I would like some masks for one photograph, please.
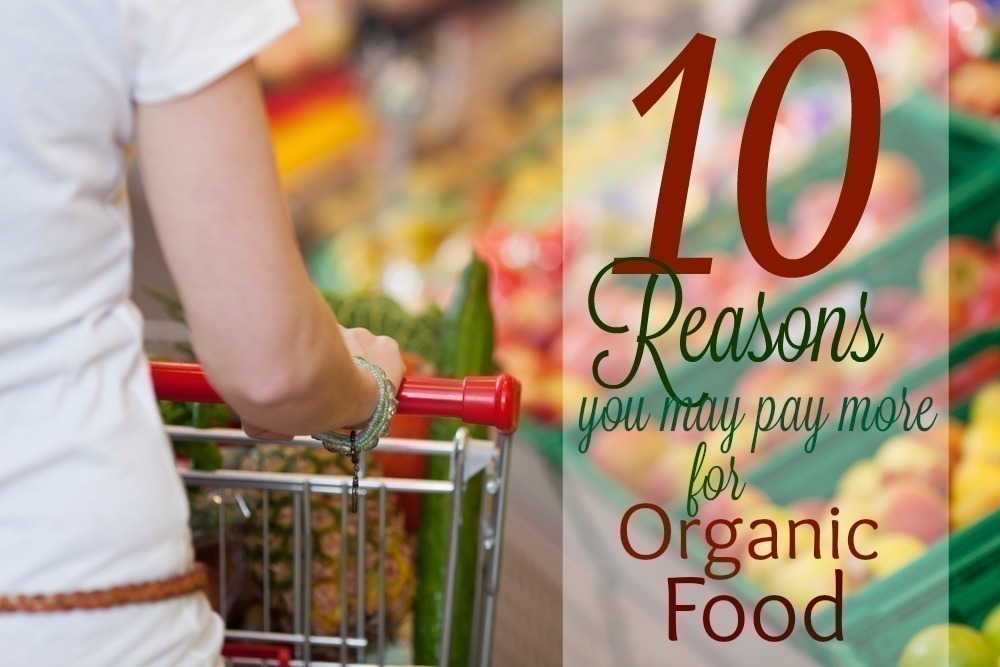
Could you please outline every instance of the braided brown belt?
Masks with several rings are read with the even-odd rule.
[[[197,592],[206,588],[208,581],[207,571],[203,563],[196,563],[192,569],[185,573],[157,580],[135,584],[130,584],[95,590],[67,593],[24,595],[0,595],[0,613],[44,613],[77,610],[87,610],[102,609],[131,604],[157,602]]]

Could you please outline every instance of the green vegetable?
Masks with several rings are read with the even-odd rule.
[[[196,428],[209,428],[227,425],[229,418],[228,406],[220,405],[170,401],[159,401],[161,415],[165,424],[173,425],[192,426]],[[209,471],[218,469],[222,464],[222,455],[216,443],[206,441],[174,442],[174,448],[176,453],[191,459],[193,469]]]
[[[443,320],[438,371],[439,376],[456,378],[493,373],[493,315],[490,307],[488,266],[474,256],[462,276],[458,294]],[[444,617],[443,610],[448,558],[448,535],[451,499],[446,495],[428,495],[422,499],[418,554],[418,586],[414,609],[414,659],[417,664],[438,664]],[[465,667],[470,663],[471,639],[480,512],[484,476],[480,473],[468,481],[463,496],[462,517],[449,664],[453,667]],[[450,479],[449,460],[443,457],[429,457],[426,476],[430,479]],[[431,427],[431,439],[451,440],[460,424],[455,420],[436,420]],[[486,429],[474,426],[469,432],[475,437],[485,437]]]
[[[361,294],[343,295],[324,293],[324,298],[336,315],[341,325],[350,328],[364,328],[375,334],[392,337],[404,351],[409,352],[429,361],[438,360],[441,343],[440,334],[443,314],[440,308],[433,306],[420,314],[414,315],[408,312],[398,303],[388,296],[375,294]]]

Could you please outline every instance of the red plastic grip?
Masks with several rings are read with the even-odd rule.
[[[467,378],[455,380],[449,379],[410,377],[404,378],[397,393],[398,413],[434,417],[456,418],[468,424],[494,426],[503,434],[513,433],[518,427],[520,400],[520,383],[507,373],[496,376]],[[211,386],[201,367],[196,364],[168,362],[151,362],[152,381],[157,398],[163,400],[220,403],[225,402]]]
[[[276,646],[260,644],[229,642],[223,643],[222,652],[223,658],[241,658],[264,662],[269,660],[277,664],[277,667],[288,667],[292,659],[292,654],[290,648],[286,646]]]

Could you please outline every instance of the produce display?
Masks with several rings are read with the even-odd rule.
[[[968,422],[951,419],[946,436],[939,430],[892,435],[878,446],[870,457],[857,460],[842,474],[831,497],[804,497],[786,505],[774,504],[762,490],[748,485],[738,502],[723,496],[706,505],[698,517],[704,526],[716,519],[741,517],[747,526],[757,519],[772,519],[780,532],[778,544],[789,544],[789,521],[816,519],[825,535],[830,533],[828,524],[835,516],[844,526],[860,519],[874,519],[880,528],[874,537],[858,539],[863,551],[877,550],[880,557],[869,561],[845,558],[755,560],[749,557],[746,547],[750,534],[724,552],[742,558],[743,576],[764,591],[781,594],[800,607],[829,589],[835,568],[845,570],[844,594],[859,592],[870,582],[888,577],[921,557],[930,545],[1000,509],[1000,383],[993,382],[979,388],[971,399]],[[599,460],[616,478],[641,480],[633,490],[642,499],[667,506],[680,502],[685,487],[677,485],[669,474],[688,470],[683,464],[690,456],[690,451],[660,459],[652,452],[664,450],[659,442],[658,447],[650,446],[650,457],[633,449],[600,455]],[[990,363],[984,367],[996,377],[996,364]],[[619,448],[631,441],[621,440]]]
[[[961,530],[1000,507],[1000,420],[1000,384],[994,383],[980,389],[972,400],[968,424],[953,420],[946,439],[909,434],[896,435],[883,442],[873,457],[855,462],[841,477],[830,500],[805,498],[783,508],[773,504],[759,490],[740,500],[740,510],[782,520],[809,518],[823,519],[836,506],[842,522],[871,517],[880,525],[877,536],[862,543],[865,551],[877,550],[880,557],[866,562],[807,561],[808,567],[795,562],[775,563],[763,566],[757,561],[747,561],[748,578],[765,590],[782,590],[791,601],[806,604],[832,577],[832,570],[840,566],[850,575],[845,581],[845,593],[857,592],[869,582],[889,576],[919,558],[927,548],[953,531]]]
[[[845,595],[865,595],[866,604],[890,599],[904,613],[922,600],[897,600],[926,576],[948,577],[947,554],[952,538],[996,516],[1000,503],[994,460],[1000,435],[993,423],[998,409],[996,380],[1000,375],[994,347],[985,350],[974,363],[952,369],[952,387],[936,387],[937,397],[950,393],[953,408],[970,400],[971,407],[950,425],[947,438],[899,435],[851,450],[855,458],[835,486],[820,496],[774,501],[760,489],[749,487],[735,507],[721,497],[704,506],[698,517],[705,525],[715,518],[770,519],[778,526],[778,544],[789,544],[789,520],[815,519],[828,535],[834,506],[842,526],[862,518],[875,518],[881,529],[861,545],[880,554],[876,560],[818,558],[757,560],[746,557],[748,541],[760,534],[741,535],[727,553],[740,558],[741,575],[732,587],[741,599],[756,600],[764,593],[784,596],[801,611],[813,598],[830,593],[835,570],[843,570]],[[898,249],[900,238],[914,238],[916,220],[926,220],[936,198],[901,160],[900,199],[900,218],[848,260],[858,267],[839,278],[870,290],[869,316],[890,342],[880,357],[867,364],[813,364],[809,373],[771,363],[755,364],[742,371],[729,392],[738,395],[782,397],[824,395],[836,401],[843,396],[884,394],[926,368],[940,366],[950,351],[989,335],[994,340],[1000,318],[994,282],[1000,274],[997,240],[996,183],[992,182],[969,202],[967,188],[956,189],[951,210],[952,236],[925,245],[921,261],[905,260],[914,270],[899,271],[888,281],[868,274]],[[675,508],[690,484],[691,457],[700,439],[697,433],[650,431],[595,435],[586,457],[573,457],[582,467],[593,468],[595,484],[618,502],[648,502]],[[580,340],[593,330],[591,340],[564,343],[568,393],[573,391],[573,376],[589,379],[593,357],[583,350],[611,349],[607,362],[631,363],[635,342],[596,332],[584,307],[568,311],[566,326]],[[781,298],[781,281],[760,273],[751,262],[733,263],[722,240],[711,252],[731,279],[710,285],[733,305],[748,300],[738,290]],[[898,658],[905,636],[889,662],[872,645],[896,646],[875,633],[858,641],[864,647],[821,659],[822,664],[850,665],[891,664]],[[772,458],[800,440],[774,434],[760,444],[750,461],[741,459],[740,473],[767,469]],[[823,203],[823,186],[806,186],[787,211],[819,210]],[[638,290],[622,289],[602,302],[620,304],[621,313],[639,312],[643,296]],[[685,300],[712,302],[718,295],[710,289],[700,290],[697,276],[684,277]],[[778,219],[772,227],[777,247],[793,248],[794,235]],[[995,654],[990,662],[948,662],[932,656],[927,663],[902,661],[900,665],[997,664]],[[728,465],[728,457],[710,446],[703,466]],[[837,293],[835,283],[807,293],[809,299],[821,300]],[[971,160],[952,163],[953,185],[969,182],[954,176],[956,167],[976,164]],[[749,434],[736,431],[733,446],[739,453]],[[1000,142],[986,140],[985,155],[995,155]],[[809,223],[822,231],[829,209]],[[866,620],[859,615],[851,619],[856,633]],[[525,368],[540,365],[523,354]],[[937,606],[928,616],[946,619]],[[959,631],[957,646],[970,636]],[[996,159],[985,157],[982,170]],[[665,352],[678,347],[664,343]]]
[[[736,381],[731,393],[736,396],[773,396],[780,400],[792,396],[821,395],[835,402],[849,396],[874,395],[887,390],[901,377],[947,351],[948,341],[940,327],[920,325],[937,321],[943,311],[950,314],[949,323],[953,340],[1000,325],[1000,308],[989,285],[1000,275],[1000,263],[991,244],[967,237],[951,237],[936,244],[926,255],[920,269],[920,286],[918,292],[900,287],[883,287],[871,295],[869,320],[889,342],[882,349],[882,356],[864,364],[836,363],[815,364],[808,375],[783,363],[752,364]],[[668,501],[687,486],[689,467],[685,462],[701,437],[697,431],[626,433],[618,431],[595,438],[587,458],[615,480],[649,501]],[[791,433],[776,433],[758,445],[753,458],[748,461],[747,468],[765,463],[769,453],[794,441]],[[614,338],[600,340],[613,351],[610,359],[630,363],[630,341],[622,341],[623,349],[614,351]],[[567,370],[590,373],[589,360],[581,359],[577,368],[570,355]],[[741,444],[751,433],[743,428],[735,434],[736,451],[741,451]],[[950,265],[950,281],[939,280],[940,272]]]
[[[963,212],[952,220],[961,231],[926,250],[915,275],[887,283],[869,282],[875,266],[897,251],[896,241],[926,222],[941,192],[925,182],[917,166],[924,158],[907,156],[913,145],[887,147],[883,141],[872,196],[854,241],[849,245],[843,261],[858,266],[840,280],[870,289],[869,314],[890,343],[868,364],[813,363],[808,374],[776,363],[754,364],[742,372],[731,392],[737,395],[786,397],[822,394],[835,401],[846,395],[878,395],[947,353],[950,346],[1000,325],[994,282],[1000,274],[994,215],[981,236],[970,236]],[[644,150],[632,136],[636,123],[633,109],[623,107],[620,114],[594,112],[595,124],[573,117],[567,129],[567,159],[574,161],[574,177],[588,193],[585,210],[567,212],[564,264],[566,281],[588,280],[587,258],[576,254],[572,235],[577,226],[601,237],[599,247],[633,249],[648,241],[648,209],[662,165],[662,152]],[[944,79],[951,75],[953,106],[963,108],[955,95],[961,64],[991,57],[996,12],[985,2],[953,2],[951,16],[928,16],[927,4],[905,1],[864,4],[849,26],[871,37],[873,60],[903,50],[899,43],[909,41],[914,61],[912,81],[880,81],[891,106],[901,111],[918,83],[930,91],[941,110],[930,115],[943,118]],[[732,174],[725,171],[736,144],[726,137],[741,129],[743,117],[727,117],[726,103],[741,83],[728,80],[716,90],[712,79],[705,100],[705,118],[712,120],[713,155],[696,156],[685,220],[686,252],[695,256],[707,245],[713,258],[712,279],[684,275],[684,300],[713,309],[750,303],[763,290],[770,302],[780,302],[785,290],[781,280],[760,269],[747,251],[712,224],[719,191],[730,191]],[[791,170],[798,192],[786,202],[787,187],[768,202],[775,245],[789,256],[801,256],[824,230],[840,191],[840,176],[817,175],[809,183],[810,155],[830,146],[823,141],[830,121],[819,108],[836,114],[837,100],[825,99],[823,90],[806,82],[803,90],[787,91],[778,118],[778,129],[795,134],[797,146],[772,152],[772,186]],[[668,504],[681,496],[689,484],[690,457],[699,441],[698,433],[650,431],[596,435],[581,465],[595,470],[598,486],[610,488],[612,496]],[[604,334],[594,326],[585,303],[567,303],[564,330],[544,347],[527,342],[498,352],[498,358],[540,386],[552,375],[551,350],[562,351],[564,392],[571,397],[592,395],[593,350],[609,350],[609,377],[623,377],[635,354],[634,338]],[[938,40],[940,19],[951,20],[951,37],[966,45],[947,70],[930,68],[917,50]],[[898,563],[924,552],[927,536],[901,533],[885,547],[895,555],[885,560],[888,572],[857,572],[856,588],[872,578],[888,576]],[[642,289],[623,286],[605,295],[608,322],[641,311]],[[614,152],[637,156],[635,170],[621,177],[596,176],[588,181],[586,165],[600,173],[612,145]],[[766,465],[771,455],[796,442],[773,433],[740,468],[741,472]],[[939,536],[943,535],[940,518],[949,503],[940,487],[932,494],[922,486],[915,500],[932,507]],[[801,3],[802,11],[789,11],[786,19],[808,27],[811,14],[823,14],[822,3]],[[542,406],[535,415],[555,425],[577,418],[548,408],[540,396],[531,397]],[[661,358],[681,370],[674,343],[671,330],[662,337]],[[998,145],[995,128],[983,123],[984,155],[995,155]],[[956,149],[949,166],[953,176],[975,165]],[[976,499],[952,498],[952,509],[966,502],[971,523],[974,505],[987,491],[969,491]],[[964,84],[972,95],[989,96],[988,78]],[[728,458],[709,448],[705,466],[726,465]],[[809,299],[835,298],[835,284],[807,294]],[[996,185],[975,207],[992,209]],[[736,211],[723,208],[719,216],[732,226]],[[887,443],[883,459],[907,448]],[[961,128],[952,128],[952,141],[962,141]],[[937,457],[935,475],[949,463]],[[734,448],[749,435],[737,432]],[[715,58],[726,57],[721,40]],[[902,483],[900,504],[910,494]],[[642,364],[639,372],[652,372],[651,364]],[[739,72],[739,64],[726,62],[726,67]],[[690,389],[702,388],[695,376]],[[673,299],[665,287],[664,304]],[[862,468],[877,467],[874,459]],[[571,452],[577,443],[564,443]]]
[[[423,147],[420,125],[410,137],[416,147],[402,151],[406,160],[386,175],[377,148],[332,169],[320,190],[306,198],[297,197],[296,216],[307,232],[312,275],[322,287],[342,293],[384,290],[402,303],[424,304],[445,301],[464,262],[453,251],[471,242],[488,261],[494,273],[493,305],[498,314],[497,360],[525,381],[525,409],[533,419],[556,428],[561,422],[561,388],[572,391],[587,369],[562,368],[562,360],[581,359],[562,344],[561,274],[574,277],[573,235],[583,221],[559,219],[561,180],[560,91],[554,77],[539,76],[510,72],[511,96],[473,123],[459,124],[455,140]],[[567,129],[568,158],[591,166],[606,191],[602,227],[609,249],[645,233],[641,193],[660,170],[661,154],[628,133],[635,122],[634,111],[624,107],[605,128],[574,117]],[[923,54],[939,33],[938,18],[915,0],[861,4],[851,26],[866,35],[875,61],[908,52],[913,59],[910,78],[883,82],[892,105],[920,83],[936,90],[948,72],[934,70]],[[869,253],[903,229],[930,194],[910,159],[896,150],[883,148],[868,211],[845,258]],[[977,0],[954,0],[947,18],[952,42],[951,103],[960,108],[989,107],[984,102],[962,102],[967,96],[989,96],[991,57],[996,52],[991,4]],[[308,109],[312,103],[288,103],[304,79],[330,77],[330,70],[316,64],[345,49],[353,37],[349,32],[314,30],[288,39],[265,60],[277,128],[296,109]],[[797,142],[774,155],[776,175],[800,165],[821,142],[843,108],[828,89],[808,83],[783,103],[778,125],[795,134]],[[838,177],[823,177],[805,188],[789,207],[787,219],[774,221],[775,244],[792,254],[811,245],[840,193]],[[728,290],[698,289],[705,281],[690,280],[691,298],[707,306],[745,301],[761,289],[780,295],[781,281],[760,270],[742,250],[715,257],[715,273],[730,273],[741,280],[712,280]],[[377,99],[378,86],[355,82],[325,85],[326,99],[367,100],[370,126],[354,140],[369,148],[396,136]],[[726,149],[698,159],[688,208],[694,218],[707,209],[732,176]],[[740,81],[726,81],[711,90],[708,100],[718,147],[735,145],[743,119],[729,107]],[[601,173],[601,147],[635,155],[628,186]],[[823,3],[805,3],[775,19],[806,28],[824,18]],[[568,327],[587,324],[586,315],[571,307],[566,314]],[[738,63],[754,50],[738,49],[738,56],[719,54]],[[394,182],[391,193],[378,185],[388,175]],[[593,106],[607,107],[598,89]],[[518,18],[498,30],[523,25]],[[297,137],[318,137],[303,129]],[[640,296],[623,292],[624,300]]]

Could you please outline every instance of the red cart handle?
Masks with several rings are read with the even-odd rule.
[[[459,380],[431,378],[409,377],[403,379],[397,395],[398,413],[434,417],[458,418],[465,423],[492,426],[505,434],[513,433],[518,425],[520,401],[520,383],[510,375],[503,374],[489,377],[471,377]],[[187,363],[163,362],[151,362],[153,386],[158,399],[163,400],[220,403],[225,402],[211,386],[200,365]]]

